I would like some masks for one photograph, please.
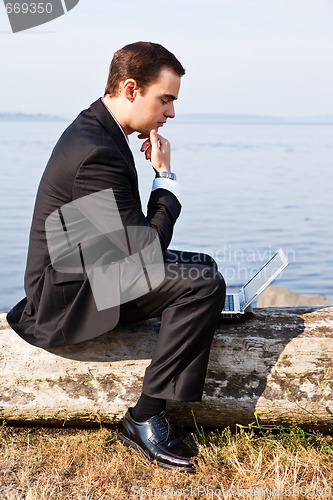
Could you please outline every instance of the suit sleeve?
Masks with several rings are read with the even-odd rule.
[[[146,217],[142,211],[138,188],[137,175],[134,166],[128,164],[120,151],[107,147],[96,147],[89,153],[81,164],[74,181],[72,194],[74,199],[107,190],[112,189],[123,228],[131,227],[135,228],[150,227],[154,229],[159,237],[163,253],[165,252],[172,238],[173,227],[180,213],[181,206],[176,196],[171,192],[165,189],[157,189],[152,192],[148,204]],[[114,228],[110,226],[109,231],[114,242],[116,237]],[[139,240],[142,240],[142,234],[146,235],[149,240],[149,231],[143,233],[139,231],[140,236]],[[144,246],[148,245],[150,241],[140,241],[140,245]],[[122,242],[118,240],[119,245],[122,246]],[[95,214],[97,219],[100,214]]]

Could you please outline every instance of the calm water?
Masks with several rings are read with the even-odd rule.
[[[321,293],[333,301],[333,272],[332,235],[333,201],[332,191],[333,169],[333,124],[230,124],[208,119],[203,121],[180,118],[164,128],[162,133],[172,142],[172,165],[183,187],[182,212],[174,231],[173,248],[208,252],[217,260],[229,286],[238,287],[278,248],[282,247],[289,256],[290,264],[274,284],[301,293]],[[66,122],[12,122],[0,121],[1,194],[0,203],[0,310],[7,310],[24,296],[23,279],[30,223],[37,186],[53,146],[67,124]],[[144,208],[148,197],[153,176],[150,166],[139,153],[140,141],[131,136],[131,145],[137,164]]]

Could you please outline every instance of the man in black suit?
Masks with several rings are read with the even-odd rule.
[[[116,52],[111,63],[105,95],[80,114],[62,135],[54,149],[41,180],[37,195],[31,229],[25,281],[26,297],[7,314],[8,322],[21,337],[34,345],[46,348],[77,343],[95,337],[113,329],[120,322],[138,321],[151,317],[161,316],[161,327],[152,360],[145,373],[142,393],[135,407],[127,411],[119,437],[125,445],[136,448],[163,467],[194,471],[193,451],[178,439],[171,430],[164,411],[167,400],[186,401],[201,401],[211,342],[225,297],[225,284],[213,260],[206,255],[168,250],[174,226],[181,210],[179,185],[170,168],[170,143],[157,132],[168,119],[175,117],[174,102],[178,96],[184,69],[175,56],[160,45],[147,42],[138,42],[126,46]],[[140,228],[131,241],[139,254],[152,243],[154,233],[159,243],[163,262],[163,274],[159,282],[134,298],[112,302],[112,295],[123,286],[111,279],[103,283],[103,294],[110,296],[112,306],[99,307],[89,269],[90,259],[108,271],[122,257],[120,274],[126,274],[134,250],[124,252],[124,239],[129,243],[129,228]],[[146,215],[142,213],[135,165],[128,143],[128,136],[137,130],[144,141],[141,149],[156,173]],[[107,226],[108,220],[98,203],[106,197],[113,200],[123,232]],[[56,237],[58,252],[56,256],[51,241],[50,220],[55,220],[68,242],[66,253]],[[91,226],[102,228],[81,244],[70,245],[73,231],[90,232]],[[82,200],[96,200],[97,194],[99,202],[91,205],[89,216],[83,208],[77,215],[77,207],[82,207]],[[80,268],[63,265],[78,260],[82,263]],[[66,218],[73,206],[76,214],[69,222]],[[149,274],[145,269],[145,276],[149,285]],[[128,286],[130,298],[132,287]]]

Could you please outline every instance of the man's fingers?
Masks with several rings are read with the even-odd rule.
[[[151,143],[158,147],[158,135],[155,129],[152,129],[150,132],[150,139]]]
[[[150,139],[147,139],[142,145],[140,149],[142,151],[140,152],[144,152],[150,145],[151,147],[151,143]]]
[[[169,143],[166,139],[159,135],[155,129],[152,129],[149,134],[149,136],[142,134],[138,135],[138,139],[146,139],[141,146],[140,150],[145,154],[145,158],[153,163],[153,167],[155,171],[158,171],[154,168],[154,164],[159,171],[159,167],[156,166],[161,163],[162,167],[167,162],[169,165],[169,158],[170,156],[168,148]],[[165,163],[165,157],[168,160]]]
[[[140,149],[141,151],[141,152],[145,153],[145,156],[147,160],[150,160],[151,158],[151,152],[152,146],[150,140],[146,140],[142,145]]]
[[[152,129],[150,133],[150,140],[152,147],[155,151],[160,150],[162,143],[163,137],[158,134],[157,133],[155,129]]]

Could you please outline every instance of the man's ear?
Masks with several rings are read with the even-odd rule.
[[[136,81],[133,79],[127,79],[123,84],[123,91],[124,95],[130,102],[134,102],[136,96],[138,91],[138,89]]]

